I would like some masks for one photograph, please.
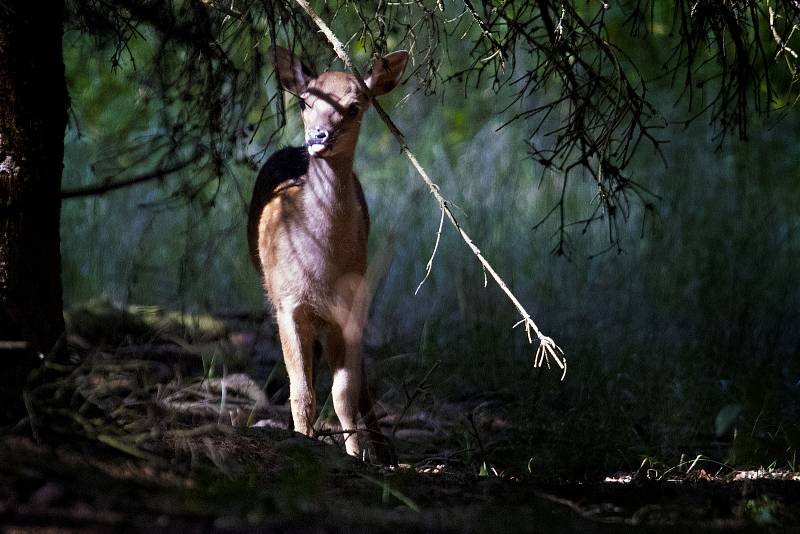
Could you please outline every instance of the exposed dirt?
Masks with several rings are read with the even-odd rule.
[[[514,481],[449,472],[423,473],[411,468],[388,469],[365,464],[343,455],[337,447],[275,429],[206,430],[181,439],[183,445],[173,450],[165,443],[160,460],[139,460],[87,441],[43,446],[26,437],[6,436],[0,443],[0,522],[7,532],[129,531],[222,532],[272,531],[277,532],[555,532],[616,532],[635,529],[644,532],[689,531],[749,531],[757,527],[774,532],[799,531],[800,484],[796,481],[763,479],[738,481],[698,480],[659,482],[644,480],[625,483],[545,483],[532,480]],[[214,451],[216,461],[191,459],[191,450]]]

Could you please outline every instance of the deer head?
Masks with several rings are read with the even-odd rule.
[[[396,51],[377,60],[365,82],[369,91],[365,93],[354,75],[343,72],[326,72],[317,76],[286,48],[276,46],[272,54],[281,84],[288,91],[300,99],[301,116],[305,127],[305,141],[310,156],[327,158],[340,154],[353,155],[358,138],[362,117],[372,99],[387,93],[397,86],[404,71],[408,58],[407,51]]]

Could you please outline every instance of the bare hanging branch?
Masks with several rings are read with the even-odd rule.
[[[149,172],[125,179],[114,180],[114,176],[110,176],[103,179],[96,185],[86,187],[67,189],[61,191],[61,199],[67,199],[101,195],[112,191],[137,185],[151,181],[162,179],[170,174],[180,171],[198,161],[204,154],[204,150],[197,150],[194,155],[184,160],[162,167],[157,168]]]
[[[567,228],[576,223],[574,209],[568,209],[566,199],[579,183],[592,183],[591,217],[581,212],[579,219],[608,225],[609,249],[619,248],[621,224],[628,220],[635,206],[648,206],[656,197],[637,184],[632,161],[645,148],[660,151],[659,129],[671,123],[685,124],[707,119],[720,144],[731,134],[745,139],[753,117],[795,102],[800,96],[800,31],[800,4],[795,0],[749,0],[737,2],[678,0],[669,4],[652,0],[622,0],[613,3],[566,0],[467,0],[450,2],[345,0],[317,3],[323,18],[341,25],[344,46],[356,42],[374,54],[383,54],[389,41],[411,52],[416,62],[412,74],[418,89],[430,95],[446,84],[462,84],[466,90],[488,86],[512,90],[506,109],[497,115],[526,129],[531,171],[550,181],[568,181],[549,216],[557,222],[555,254],[569,254]],[[111,55],[112,68],[123,72],[132,63],[143,91],[163,104],[154,111],[152,146],[168,140],[175,156],[186,146],[207,145],[208,161],[194,167],[193,181],[220,184],[233,160],[254,166],[267,149],[254,155],[251,148],[257,132],[261,146],[270,144],[285,122],[279,91],[269,91],[264,102],[263,81],[268,56],[258,49],[266,41],[284,40],[301,58],[319,57],[323,42],[312,38],[318,28],[292,0],[205,0],[201,2],[154,2],[147,0],[67,0],[68,26],[97,37],[98,47]],[[654,98],[651,87],[672,89],[681,110],[662,105],[663,93]],[[140,53],[145,41],[149,53]]]
[[[441,195],[439,186],[435,184],[410,149],[405,137],[378,102],[373,100],[373,106],[400,146],[401,152],[406,156],[417,171],[438,203],[440,209],[446,216],[484,268],[517,309],[522,318],[515,326],[524,325],[529,342],[533,343],[533,332],[540,343],[534,361],[534,366],[540,366],[551,359],[562,369],[562,381],[566,375],[567,365],[563,350],[557,345],[553,339],[544,335],[533,320],[531,316],[491,265],[474,242],[461,226],[450,208],[450,203]],[[327,38],[337,55],[354,75],[365,92],[370,92],[359,70],[355,67],[341,42],[310,5],[307,0],[296,0]]]

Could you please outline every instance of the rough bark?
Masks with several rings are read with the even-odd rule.
[[[36,363],[35,352],[49,354],[62,338],[64,328],[62,299],[59,221],[60,217],[60,193],[63,162],[63,138],[66,125],[68,100],[62,53],[62,41],[64,8],[63,0],[51,0],[44,5],[28,0],[6,0],[0,3],[0,341],[27,341],[31,350],[0,350],[0,364],[3,377],[0,381],[19,388],[19,379]]]

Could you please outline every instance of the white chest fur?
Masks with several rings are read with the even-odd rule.
[[[350,167],[347,174],[331,172],[330,168],[312,160],[308,173],[301,181],[301,185],[289,194],[284,194],[275,199],[278,204],[266,209],[261,219],[262,236],[269,236],[269,243],[259,249],[270,257],[261,259],[275,265],[265,280],[270,299],[276,306],[283,303],[295,305],[303,303],[310,304],[321,313],[328,308],[342,278],[350,274],[364,275],[366,261],[366,230],[356,194],[355,178]],[[272,226],[271,231],[267,231],[267,225]]]

